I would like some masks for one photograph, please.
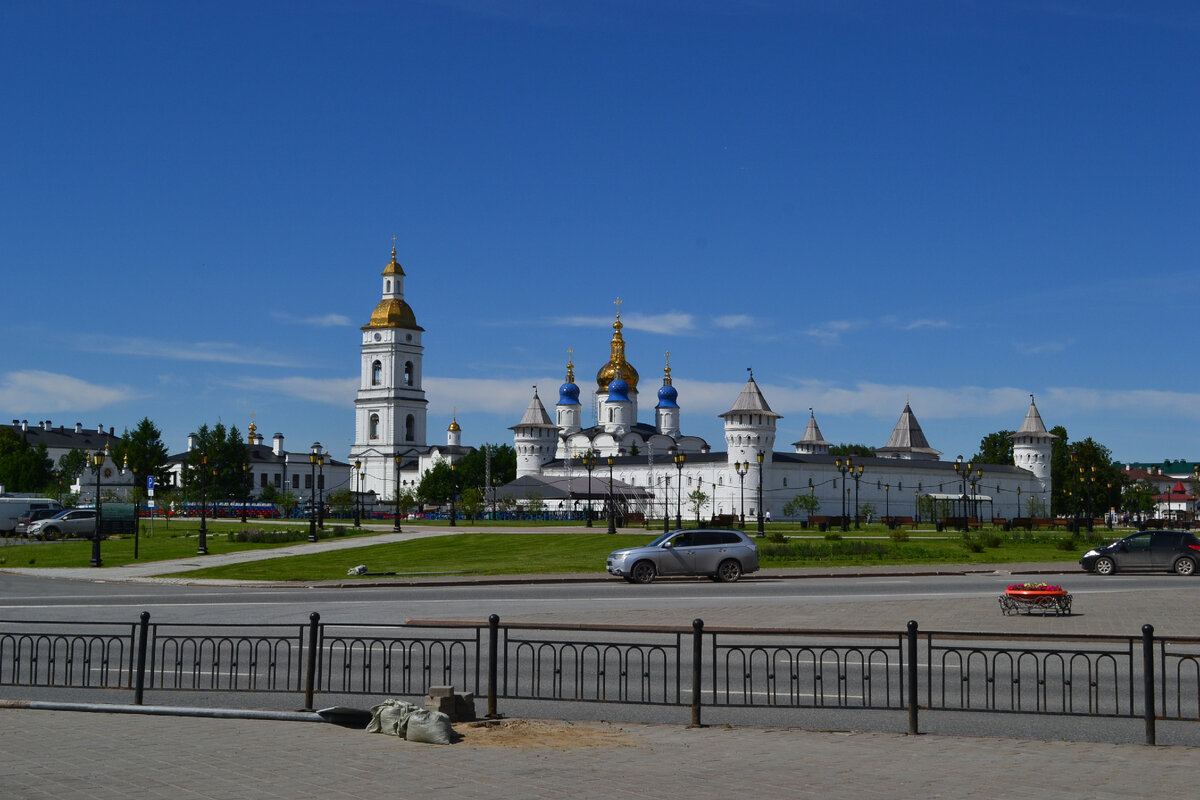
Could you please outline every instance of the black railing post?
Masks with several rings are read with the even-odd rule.
[[[498,650],[499,616],[493,613],[489,618],[489,643],[488,666],[488,688],[487,711],[486,718],[491,719],[496,719],[500,717],[496,710],[497,702]]]
[[[907,624],[907,655],[908,659],[907,670],[908,718],[908,734],[913,735],[919,734],[918,719],[918,665],[917,661],[918,639],[918,622],[911,619]]]
[[[149,612],[142,612],[140,618],[137,648],[137,657],[135,679],[135,705],[143,705],[145,676],[146,654],[148,635],[148,629],[150,616]]]
[[[1145,744],[1153,746],[1156,742],[1155,691],[1154,668],[1154,628],[1150,623],[1142,626],[1143,642],[1143,694],[1145,729]]]
[[[310,617],[305,682],[305,710],[313,711],[314,703],[315,680],[317,663],[318,632],[320,616],[319,612],[311,612]]]
[[[704,624],[702,620],[697,618],[692,623],[693,632],[692,665],[692,702],[691,706],[692,712],[691,727],[702,727],[701,712],[702,661],[703,645],[703,630]]]

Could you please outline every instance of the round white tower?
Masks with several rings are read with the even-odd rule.
[[[456,419],[456,409],[453,418],[447,430],[447,445],[450,447],[457,447],[461,445],[461,428]]]
[[[1041,418],[1032,395],[1029,409],[1020,429],[1012,434],[1014,465],[1030,471],[1041,484],[1043,490],[1048,496],[1052,487],[1051,466],[1053,441],[1057,436],[1048,432]]]
[[[724,420],[726,446],[730,465],[746,461],[754,463],[761,451],[765,463],[771,463],[776,429],[776,422],[781,416],[770,409],[751,373],[749,379],[730,410],[720,415]]]
[[[558,440],[558,427],[552,422],[540,400],[534,386],[534,395],[520,422],[510,428],[514,433],[514,447],[517,459],[516,477],[539,474],[542,466],[554,458]]]

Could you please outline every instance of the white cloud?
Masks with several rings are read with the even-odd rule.
[[[283,312],[273,312],[272,317],[284,322],[322,328],[329,327],[347,327],[352,325],[351,320],[344,315],[332,313],[317,316],[299,317]]]
[[[277,378],[263,378],[247,377],[227,382],[227,385],[243,390],[251,390],[263,393],[296,398],[309,401],[341,407],[352,406],[358,387],[358,378],[336,378],[322,379],[293,376]]]
[[[755,323],[755,319],[751,315],[742,314],[738,315],[727,315],[718,317],[713,321],[718,327],[729,328],[750,327]]]
[[[0,406],[9,410],[13,413],[73,411],[88,411],[127,401],[138,396],[131,387],[123,386],[104,386],[88,382],[71,376],[36,370],[26,370],[7,373],[0,377]]]
[[[224,342],[170,342],[134,337],[116,337],[100,335],[81,339],[78,348],[87,352],[111,355],[125,355],[186,361],[194,361],[281,367],[297,366],[290,362],[280,359],[278,355],[245,348],[239,344]]]
[[[624,327],[633,330],[662,334],[691,334],[695,332],[695,323],[693,315],[679,312],[665,312],[667,313],[653,315],[633,313],[622,315],[621,320]],[[605,328],[613,326],[614,318],[583,316],[567,316],[554,318],[549,321],[553,324],[576,327],[598,327]]]
[[[931,319],[917,319],[909,322],[903,326],[904,330],[915,330],[923,328],[933,328],[938,329],[952,327],[948,321]]]
[[[833,320],[816,325],[803,332],[806,334],[829,344],[838,342],[843,334],[863,327],[864,323],[860,321],[850,320]]]

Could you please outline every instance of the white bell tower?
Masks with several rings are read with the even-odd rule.
[[[374,490],[381,500],[394,497],[394,457],[414,449],[426,450],[426,427],[427,402],[422,385],[423,328],[418,325],[411,307],[404,300],[403,283],[405,276],[393,246],[391,260],[382,271],[382,296],[367,325],[362,326],[360,383],[355,402],[355,442],[350,453],[349,462],[361,461],[365,472],[364,491]]]

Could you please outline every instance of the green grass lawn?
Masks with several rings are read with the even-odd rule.
[[[644,534],[463,534],[364,547],[345,551],[275,559],[186,572],[189,577],[270,581],[310,581],[346,579],[349,568],[364,564],[372,574],[393,572],[402,575],[446,573],[480,575],[565,573],[603,573],[606,555],[614,549],[645,544],[656,535],[652,532]],[[1063,534],[997,537],[981,547],[978,535],[967,544],[955,533],[939,539],[933,532],[900,543],[887,538],[827,540],[823,538],[788,538],[781,543],[758,539],[762,568],[899,564],[942,564],[1076,561],[1090,545],[1079,539],[1066,550],[1060,542],[1071,540]]]
[[[197,555],[199,521],[189,520],[183,521],[175,520],[167,527],[160,521],[156,523],[154,534],[149,534],[149,523],[143,522],[138,541],[138,559],[134,559],[134,536],[106,538],[101,545],[101,557],[104,566],[110,566],[184,558]],[[0,548],[0,567],[87,567],[90,562],[92,547],[90,540],[71,540],[42,543],[11,539],[9,544]],[[307,535],[307,526],[302,523],[266,526],[236,522],[212,521],[207,524],[206,544],[210,554],[286,546],[294,542],[272,543],[229,542],[227,534],[231,531],[260,530],[269,533],[292,530]],[[367,535],[375,532],[355,533],[353,526],[326,526],[325,535],[333,535],[339,531],[344,535]]]

